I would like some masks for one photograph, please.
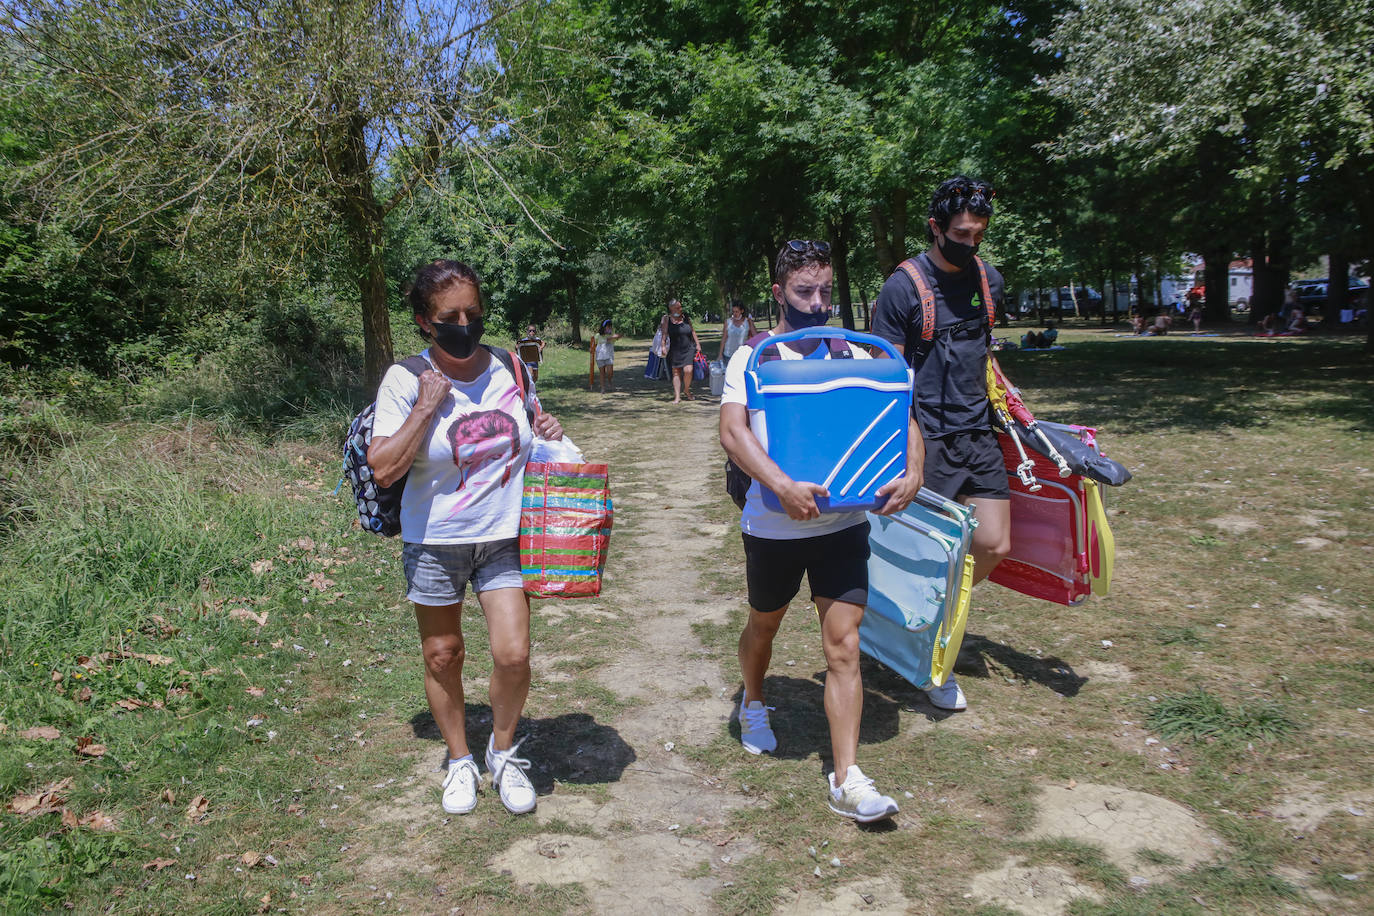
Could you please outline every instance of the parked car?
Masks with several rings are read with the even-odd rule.
[[[1292,285],[1298,294],[1298,300],[1305,312],[1319,311],[1325,308],[1328,292],[1328,280],[1299,280]],[[1369,286],[1367,282],[1354,278],[1349,279],[1345,305],[1349,306],[1359,301]]]

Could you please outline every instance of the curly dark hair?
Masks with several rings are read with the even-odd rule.
[[[992,200],[996,194],[995,188],[988,182],[972,179],[962,175],[953,177],[941,183],[934,193],[927,216],[934,219],[942,232],[947,230],[952,218],[959,213],[966,211],[975,216],[990,218],[993,214]],[[934,242],[934,234],[927,222],[926,233],[928,241]]]
[[[811,266],[831,266],[830,244],[822,241],[800,240],[786,243],[779,251],[775,265],[775,281],[779,286],[786,287],[787,280],[794,273]]]
[[[480,300],[481,294],[480,280],[475,270],[464,262],[448,259],[437,259],[418,269],[406,293],[414,315],[418,317],[428,317],[433,307],[434,297],[460,283],[470,283],[477,292]]]

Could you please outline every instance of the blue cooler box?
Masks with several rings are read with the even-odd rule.
[[[822,484],[831,496],[815,499],[821,513],[859,511],[879,508],[882,501],[875,497],[876,490],[904,474],[914,374],[893,347],[880,337],[834,328],[815,328],[774,336],[752,351],[745,371],[747,408],[762,411],[764,440],[770,457],[794,480]],[[827,338],[839,338],[848,342],[883,349],[889,359],[827,359]],[[781,343],[822,338],[814,353],[803,359],[758,361],[764,351]],[[785,512],[775,492],[762,488],[763,503],[773,511]]]

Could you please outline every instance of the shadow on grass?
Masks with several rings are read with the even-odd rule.
[[[1183,338],[1078,339],[1051,357],[1031,357],[1010,350],[997,355],[1014,384],[1030,390],[1029,405],[1041,418],[1105,426],[1113,432],[1184,431],[1261,427],[1275,420],[1332,419],[1366,431],[1374,425],[1374,361],[1363,353],[1359,341],[1343,338],[1200,340]],[[1054,407],[1059,400],[1074,401],[1076,414],[1067,417]]]
[[[968,634],[964,640],[955,667],[956,674],[984,678],[992,675],[989,659],[998,667],[1011,671],[1016,678],[1039,684],[1064,696],[1075,696],[1087,682],[1089,678],[1078,674],[1064,661],[1056,657],[1039,657],[1028,655],[1014,648],[974,634]],[[897,706],[921,713],[930,721],[937,722],[949,718],[954,712],[937,708],[929,700],[925,692],[882,663],[864,655],[860,663],[866,691],[864,722],[868,719],[869,696],[882,695]]]
[[[833,768],[829,728],[824,709],[824,671],[819,671],[810,679],[772,675],[765,679],[766,704],[776,708],[770,719],[779,748],[770,756],[801,761],[819,752],[823,771],[827,773]],[[864,704],[859,737],[860,745],[880,743],[898,735],[900,705],[889,696],[869,688],[868,673],[864,671]],[[739,724],[735,715],[742,697],[742,688],[733,695],[729,729],[733,740],[740,740]]]
[[[1026,654],[1012,647],[972,633],[966,635],[955,666],[956,673],[986,678],[991,676],[989,659],[1002,668],[1009,670],[1016,678],[1036,683],[1066,697],[1076,696],[1089,679],[1085,676],[1077,674],[1069,664],[1056,656],[1040,657]]]
[[[626,767],[636,760],[636,754],[615,729],[599,723],[591,716],[584,713],[569,713],[546,718],[522,718],[516,737],[522,741],[517,755],[531,759],[529,776],[538,794],[547,795],[553,791],[555,781],[570,784],[602,784],[618,781]],[[468,703],[465,707],[469,748],[480,767],[485,771],[484,755],[491,729],[491,709],[489,705]],[[442,736],[430,710],[415,713],[410,722],[415,738],[442,742]],[[447,761],[446,749],[438,762],[440,769]]]

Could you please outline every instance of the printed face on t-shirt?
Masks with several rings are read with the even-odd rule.
[[[458,491],[469,489],[468,484],[486,476],[488,471],[499,467],[502,486],[509,480],[519,453],[520,430],[517,422],[511,414],[501,410],[485,410],[463,415],[451,424],[446,434],[453,451],[454,464],[461,470]],[[463,508],[471,499],[460,499],[457,508]]]

